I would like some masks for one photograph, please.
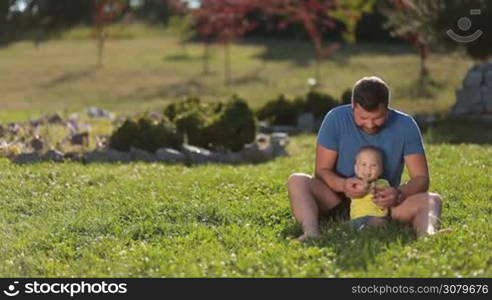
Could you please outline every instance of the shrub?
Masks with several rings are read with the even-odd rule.
[[[304,107],[304,111],[312,113],[315,117],[317,119],[323,118],[327,112],[338,105],[338,102],[334,98],[329,95],[314,91],[311,91],[306,95]]]
[[[295,101],[291,101],[286,98],[282,93],[276,99],[268,102],[263,107],[259,109],[257,115],[260,120],[265,120],[269,121],[273,125],[296,125],[298,115],[302,109],[303,103],[302,99],[298,99]]]
[[[352,90],[351,88],[347,88],[343,93],[341,97],[342,104],[351,104]]]
[[[253,112],[245,101],[237,96],[235,94],[225,105],[223,112],[218,117],[206,130],[206,136],[210,136],[212,147],[216,150],[221,150],[225,149],[233,151],[238,151],[242,150],[245,144],[250,143],[255,139],[256,131],[256,126]]]
[[[154,152],[158,149],[164,147],[179,149],[183,141],[182,136],[178,134],[175,125],[166,120],[162,120],[159,122],[155,122],[147,118],[141,118],[137,121],[129,120],[126,121],[111,135],[109,144],[111,148],[122,151],[128,151],[132,146],[138,148],[151,152]]]
[[[132,146],[152,152],[163,147],[179,149],[184,142],[196,146],[213,150],[223,150],[240,151],[244,145],[253,141],[256,133],[256,127],[254,114],[245,101],[234,95],[227,103],[203,103],[197,98],[189,98],[184,101],[173,103],[167,106],[164,112],[165,118],[158,123],[147,117],[142,117],[137,121],[127,120],[110,136],[110,148],[122,151],[128,151]]]
[[[134,144],[138,137],[139,131],[138,125],[135,121],[131,120],[126,120],[110,137],[109,144],[110,148],[122,151],[128,151],[133,144]]]
[[[298,97],[293,101],[286,99],[284,95],[279,95],[278,98],[267,103],[263,107],[259,109],[257,115],[260,120],[266,120],[273,125],[287,125],[296,126],[298,116],[303,113],[306,112],[312,113],[316,119],[321,119],[330,110],[340,104],[330,95],[314,91],[310,91],[305,97]]]
[[[198,110],[192,110],[187,113],[182,113],[175,119],[175,123],[179,134],[183,137],[184,141],[188,144],[208,148],[209,146],[209,137],[205,133],[205,129],[207,125],[207,119],[206,115],[202,112]]]
[[[168,105],[164,110],[164,114],[169,120],[174,122],[177,118],[184,114],[188,114],[193,111],[199,112],[205,116],[211,116],[217,114],[221,112],[223,108],[223,103],[219,102],[203,102],[197,97],[189,97],[182,101],[174,102]]]

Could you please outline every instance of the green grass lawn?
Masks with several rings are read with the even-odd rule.
[[[289,147],[290,155],[265,164],[233,166],[221,165],[187,166],[143,163],[82,165],[78,163],[15,165],[5,158],[0,158],[0,277],[52,277],[117,277],[244,276],[248,277],[279,276],[324,277],[377,276],[398,277],[403,276],[492,277],[492,243],[491,239],[492,187],[490,172],[492,165],[491,135],[484,126],[444,124],[429,130],[425,140],[441,144],[426,143],[432,179],[431,190],[444,196],[443,225],[454,230],[450,235],[417,240],[410,229],[396,225],[382,231],[350,232],[342,222],[327,218],[322,221],[323,239],[309,244],[301,244],[293,240],[301,231],[291,216],[285,183],[290,172],[313,172],[315,135],[294,136]],[[110,40],[107,45],[104,69],[96,69],[96,48],[94,42],[85,38],[91,32],[84,28],[67,33],[63,39],[43,43],[37,51],[31,43],[21,42],[0,49],[1,110],[0,122],[25,121],[43,113],[83,111],[89,104],[119,112],[138,112],[157,107],[183,96],[197,94],[208,100],[228,98],[234,91],[245,98],[255,108],[280,93],[295,96],[307,92],[306,79],[313,74],[312,50],[309,44],[297,41],[267,40],[246,41],[232,48],[234,85],[228,88],[223,85],[221,51],[216,47],[211,63],[213,74],[206,76],[201,75],[201,44],[188,45],[188,59],[176,57],[182,51],[175,39],[160,31],[152,32],[137,28],[138,38]],[[355,45],[345,47],[323,64],[321,90],[337,97],[363,75],[378,75],[386,79],[392,88],[394,107],[409,113],[426,112],[447,112],[455,100],[455,92],[472,62],[457,53],[433,55],[430,62],[433,77],[438,82],[430,98],[421,97],[415,87],[418,71],[418,55],[408,46]],[[108,130],[108,125],[102,121],[93,125],[93,132]]]
[[[314,135],[295,137],[289,147],[290,155],[262,165],[226,166],[211,165],[192,167],[138,163],[134,164],[84,165],[75,163],[16,166],[5,159],[1,160],[0,229],[0,276],[133,276],[137,277],[216,276],[311,276],[367,276],[406,276],[483,277],[492,275],[492,249],[490,216],[492,212],[490,172],[492,165],[492,150],[489,146],[466,145],[429,145],[427,149],[432,176],[431,190],[444,195],[443,225],[454,230],[448,235],[417,240],[409,228],[395,225],[384,231],[371,230],[363,233],[350,232],[341,222],[327,219],[322,222],[323,239],[310,244],[301,244],[292,239],[301,232],[290,214],[285,185],[288,176],[292,171],[312,172]]]

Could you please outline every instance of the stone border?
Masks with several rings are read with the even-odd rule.
[[[269,161],[281,156],[287,155],[286,147],[289,142],[289,138],[287,134],[283,133],[275,133],[268,135],[259,133],[254,143],[247,144],[241,152],[230,152],[224,153],[214,152],[201,148],[190,145],[183,145],[181,151],[168,148],[162,148],[153,153],[140,149],[132,147],[129,152],[124,152],[112,149],[102,149],[96,150],[82,154],[72,153],[63,153],[57,150],[50,150],[43,154],[36,152],[24,153],[11,157],[11,161],[19,165],[50,161],[54,162],[77,161],[87,164],[92,163],[115,163],[148,162],[181,163],[188,165],[196,165],[208,163],[240,164],[245,163],[260,163]]]

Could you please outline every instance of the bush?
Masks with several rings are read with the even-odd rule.
[[[201,147],[208,148],[210,143],[209,138],[205,133],[205,129],[207,125],[207,118],[204,113],[197,110],[192,110],[187,113],[182,113],[175,119],[175,123],[179,134],[183,137],[185,143]]]
[[[198,112],[205,116],[210,116],[215,115],[221,112],[223,108],[223,103],[219,102],[203,102],[197,97],[190,97],[182,101],[172,103],[167,106],[164,110],[164,114],[169,120],[175,122],[173,121],[182,115],[186,115],[192,112]]]
[[[259,120],[264,120],[268,121],[273,125],[296,125],[297,117],[302,109],[303,103],[302,99],[298,99],[295,101],[291,101],[286,98],[282,93],[274,100],[270,101],[263,106],[257,113]]]
[[[134,144],[138,137],[139,131],[138,125],[135,121],[131,120],[126,120],[110,137],[109,144],[110,148],[122,151],[128,151],[133,144]]]
[[[306,96],[305,100],[304,111],[312,113],[315,117],[317,119],[323,118],[329,110],[335,107],[339,104],[334,98],[329,95],[314,91],[310,91]]]
[[[139,148],[151,152],[155,152],[157,149],[165,147],[179,149],[183,141],[182,136],[178,134],[175,125],[166,120],[162,120],[157,123],[147,118],[141,118],[137,121],[129,120],[126,121],[111,135],[109,144],[110,148],[122,151],[127,151],[132,147]]]
[[[341,97],[342,104],[351,104],[352,93],[352,89],[351,88],[347,88],[343,93]]]
[[[327,112],[339,104],[334,98],[329,95],[314,91],[310,91],[305,97],[298,97],[293,101],[286,99],[284,95],[279,95],[278,98],[267,103],[263,107],[258,110],[257,115],[260,120],[265,120],[274,125],[285,125],[296,126],[298,116],[306,112],[312,113],[316,119],[320,119],[324,117]]]
[[[244,100],[235,95],[225,104],[224,111],[219,116],[206,130],[206,136],[211,137],[211,144],[214,150],[224,150],[239,151],[243,149],[244,145],[254,141],[256,133],[256,126],[253,112]]]

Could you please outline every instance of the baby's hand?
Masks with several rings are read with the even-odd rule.
[[[366,194],[370,192],[371,192],[371,183],[370,185],[367,181],[363,180],[363,184],[362,188],[363,188],[365,194]]]

